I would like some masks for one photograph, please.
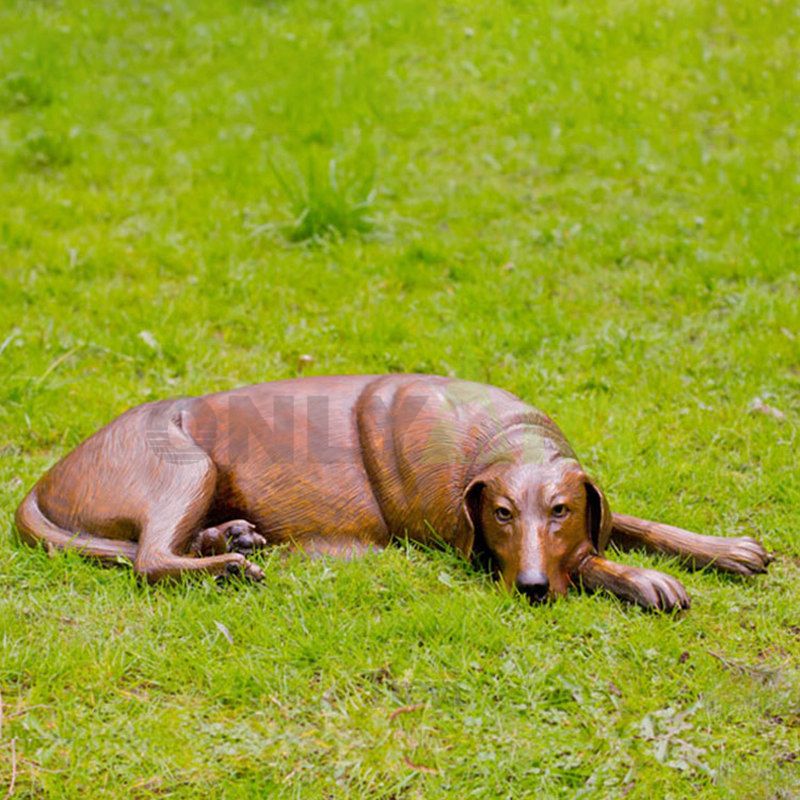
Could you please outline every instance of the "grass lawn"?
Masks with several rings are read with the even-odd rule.
[[[0,7],[0,666],[0,793],[19,798],[550,798],[792,798],[800,796],[800,472],[800,172],[798,4],[785,0],[582,2],[257,1],[6,0]],[[297,375],[300,354],[314,356],[305,373],[427,371],[499,384],[552,413],[617,510],[718,535],[754,534],[778,555],[767,576],[752,581],[688,572],[673,560],[642,555],[627,560],[677,573],[692,594],[694,608],[680,618],[647,614],[607,596],[574,596],[532,609],[451,555],[402,547],[349,564],[264,557],[265,585],[220,587],[208,578],[156,589],[140,585],[130,572],[28,549],[13,535],[13,510],[39,474],[86,436],[131,405],[164,396],[201,393]],[[750,410],[756,397],[784,417]]]

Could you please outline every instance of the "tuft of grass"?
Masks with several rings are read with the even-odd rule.
[[[27,135],[20,145],[18,152],[18,159],[20,163],[33,170],[62,167],[71,164],[74,158],[74,149],[72,137],[59,132],[37,129]]]
[[[334,157],[324,158],[312,149],[307,156],[305,170],[301,169],[297,161],[285,156],[278,161],[270,159],[269,164],[291,212],[292,221],[282,229],[288,240],[295,243],[320,240],[329,237],[344,238],[352,234],[367,234],[375,229],[375,221],[372,215],[376,198],[375,169],[369,158],[347,160]]]
[[[42,107],[50,105],[53,100],[53,93],[46,81],[40,77],[22,72],[15,71],[8,74],[0,81],[0,109],[7,110],[14,110],[32,107]]]

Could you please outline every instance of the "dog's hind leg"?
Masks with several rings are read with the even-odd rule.
[[[672,526],[615,513],[612,517],[612,527],[611,542],[621,550],[642,549],[682,557],[694,568],[709,566],[722,571],[748,576],[765,572],[773,559],[760,543],[750,537],[720,537],[697,534]]]
[[[81,533],[73,533],[60,527],[50,520],[40,509],[35,487],[28,495],[18,509],[16,516],[16,524],[23,540],[32,545],[43,544],[48,550],[55,549],[62,550],[73,549],[85,556],[93,557],[108,562],[123,560],[134,562],[137,552],[137,544],[132,541],[113,539]]]
[[[144,515],[134,567],[135,571],[151,582],[174,577],[184,572],[204,572],[214,575],[227,574],[241,574],[256,581],[264,577],[261,569],[247,561],[242,553],[232,552],[202,557],[192,557],[186,553],[212,502],[216,484],[217,471],[210,459],[205,458],[189,463],[167,465],[148,487],[147,508]]]
[[[199,531],[216,492],[217,468],[209,456],[188,434],[184,425],[190,410],[182,409],[180,401],[164,401],[132,409],[107,425],[58,462],[36,485],[17,511],[17,525],[24,540],[30,543],[43,542],[50,546],[75,549],[83,554],[114,561],[120,555],[132,561],[135,571],[153,582],[186,571],[204,571],[213,574],[239,572],[257,580],[263,573],[248,563],[240,551],[193,559],[188,551],[194,535]]]

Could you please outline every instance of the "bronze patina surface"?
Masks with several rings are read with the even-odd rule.
[[[548,416],[500,388],[437,376],[396,374],[381,376],[312,377],[265,383],[201,397],[172,399],[138,406],[121,415],[66,455],[33,488],[17,510],[16,525],[25,540],[109,560],[128,559],[138,573],[153,581],[195,569],[217,574],[236,571],[256,580],[264,574],[246,557],[259,547],[282,544],[309,553],[353,557],[403,536],[424,543],[440,542],[455,548],[466,557],[481,556],[504,584],[539,600],[565,593],[573,583],[606,590],[647,607],[666,609],[688,606],[688,597],[679,581],[659,572],[617,564],[604,557],[610,540],[621,548],[642,547],[685,557],[692,564],[748,575],[765,571],[771,557],[750,537],[728,538],[703,536],[669,526],[611,513],[604,493],[584,471],[560,430]]]

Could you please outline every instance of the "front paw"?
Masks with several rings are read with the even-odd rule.
[[[733,538],[720,540],[720,554],[710,562],[710,566],[723,571],[746,576],[750,576],[766,572],[768,566],[774,559],[758,541],[750,537],[737,537]]]
[[[690,605],[690,599],[683,585],[675,578],[659,571],[641,568],[630,568],[627,578],[625,590],[619,593],[627,599],[647,609],[665,612],[681,609],[688,609]]]
[[[654,570],[629,566],[610,561],[602,557],[594,555],[587,558],[579,565],[578,575],[583,585],[590,590],[604,589],[617,596],[651,610],[666,611],[689,608],[690,600],[682,584],[672,576]]]

